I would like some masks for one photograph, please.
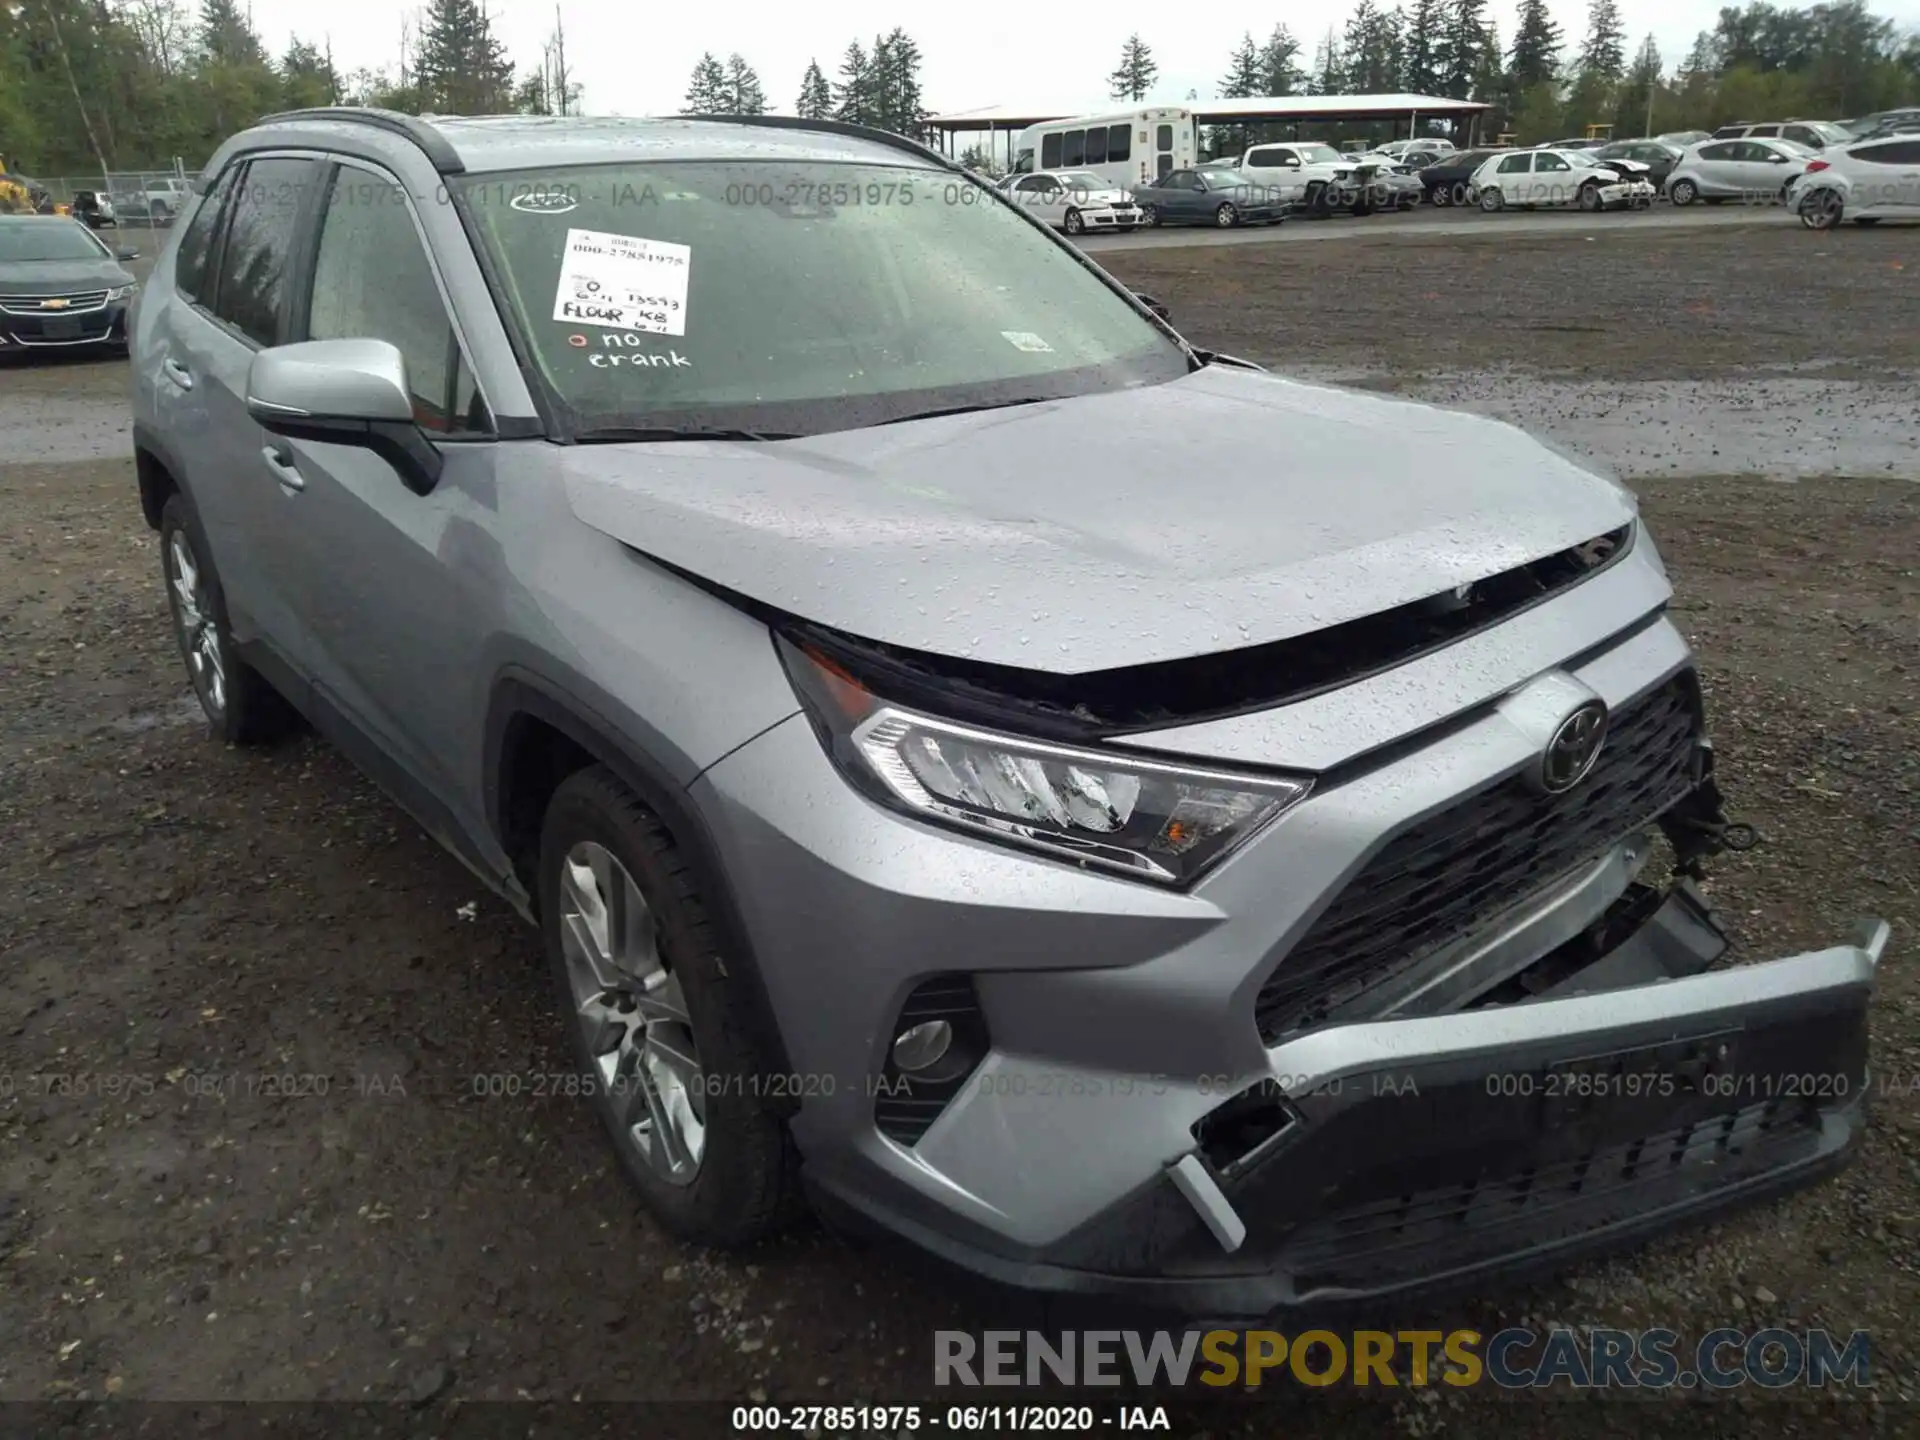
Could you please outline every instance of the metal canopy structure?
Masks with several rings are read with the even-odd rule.
[[[1407,93],[1350,95],[1297,95],[1152,102],[1140,102],[1140,108],[1156,104],[1192,110],[1199,125],[1291,125],[1296,139],[1301,124],[1390,121],[1410,137],[1423,121],[1439,120],[1468,125],[1493,107],[1489,103]],[[986,132],[990,152],[1002,134],[1010,151],[1013,137],[1031,125],[1083,115],[1110,113],[1130,107],[1127,102],[1108,101],[1076,108],[999,105],[932,116],[925,124],[942,137],[942,148],[951,154],[958,134]]]

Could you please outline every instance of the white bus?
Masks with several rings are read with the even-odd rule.
[[[1148,183],[1176,169],[1192,167],[1198,160],[1198,130],[1193,111],[1185,108],[1153,107],[1045,122],[1028,127],[1016,140],[1013,173],[1063,170],[1090,171],[1116,186]]]

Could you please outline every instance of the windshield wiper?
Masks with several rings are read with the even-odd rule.
[[[576,433],[573,438],[580,443],[638,443],[668,441],[714,440],[763,442],[802,438],[798,433],[751,430],[735,428],[683,427],[612,427],[591,428]]]
[[[881,425],[886,425],[1035,404],[1056,397],[1029,397],[1020,399],[949,407],[915,412],[875,423]]]

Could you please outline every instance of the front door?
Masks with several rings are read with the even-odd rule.
[[[303,485],[296,503],[297,527],[282,531],[279,557],[288,590],[308,617],[321,653],[312,676],[315,699],[343,716],[374,743],[375,756],[406,771],[385,776],[421,821],[437,832],[444,818],[419,792],[454,814],[461,829],[481,833],[481,817],[460,813],[460,775],[484,702],[474,679],[486,672],[478,597],[507,585],[500,543],[492,421],[478,394],[406,195],[390,176],[342,162],[318,207],[304,339],[379,339],[397,346],[405,361],[416,421],[443,453],[444,471],[430,495],[413,494],[388,462],[364,447],[280,440]]]

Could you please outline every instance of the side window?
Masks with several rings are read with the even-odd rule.
[[[212,307],[215,314],[261,346],[272,346],[282,342],[281,321],[286,293],[287,272],[300,210],[315,177],[318,162],[312,159],[285,157],[250,161],[234,191]]]
[[[345,164],[337,170],[327,196],[316,249],[305,339],[378,339],[394,344],[403,355],[417,423],[424,429],[443,434],[483,432],[491,428],[466,365],[404,193],[394,181]]]
[[[204,198],[183,233],[175,255],[174,282],[176,289],[190,300],[202,300],[204,291],[209,293],[220,230],[241,165],[227,167]]]
[[[1549,152],[1537,156],[1536,170],[1540,171],[1563,172],[1570,169],[1568,162],[1560,155]]]
[[[1781,126],[1774,124],[1768,125],[1758,125],[1746,132],[1749,137],[1778,137],[1781,132]]]
[[[1086,133],[1083,129],[1064,133],[1062,140],[1062,157],[1059,163],[1065,167],[1073,167],[1084,163]]]
[[[1849,152],[1850,158],[1877,164],[1887,164],[1907,166],[1920,166],[1920,140],[1907,140],[1862,147]]]
[[[1061,166],[1062,136],[1059,132],[1042,136],[1040,161],[1042,168],[1050,169]]]
[[[1108,126],[1089,128],[1085,133],[1085,144],[1084,163],[1091,165],[1105,164],[1107,157],[1107,144]]]
[[[1703,146],[1698,152],[1698,159],[1710,161],[1722,161],[1732,159],[1737,149],[1735,145],[1723,143]]]
[[[1131,126],[1127,124],[1119,124],[1108,127],[1107,146],[1107,162],[1126,162],[1130,157]]]
[[[1015,189],[1019,192],[1025,194],[1038,193],[1046,188],[1048,176],[1028,176],[1017,182]]]
[[[1505,157],[1500,163],[1496,173],[1507,174],[1526,173],[1529,167],[1531,156],[1524,154],[1519,154]]]
[[[1256,168],[1280,168],[1286,164],[1285,152],[1277,149],[1258,149],[1250,152],[1246,162],[1248,166]]]

